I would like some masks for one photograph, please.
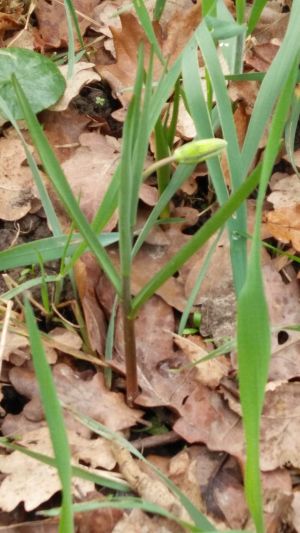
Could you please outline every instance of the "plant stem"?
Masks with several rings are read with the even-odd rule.
[[[130,407],[134,407],[134,401],[138,394],[137,370],[136,355],[136,346],[134,324],[134,319],[129,318],[131,311],[131,287],[130,278],[124,275],[122,282],[123,291],[122,300],[123,322],[124,347],[125,351],[126,377],[126,388],[127,402]]]

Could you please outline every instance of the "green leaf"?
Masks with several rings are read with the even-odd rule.
[[[37,113],[47,108],[55,103],[61,96],[65,89],[65,82],[64,78],[55,64],[48,58],[32,51],[24,49],[14,48],[9,48],[5,49],[0,49],[0,95],[6,102],[15,119],[24,119],[24,114],[18,102],[11,80],[13,74],[16,76],[28,100],[33,111]]]

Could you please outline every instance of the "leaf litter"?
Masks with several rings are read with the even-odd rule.
[[[135,409],[130,409],[124,401],[122,377],[125,373],[121,310],[117,309],[112,362],[109,367],[114,371],[113,389],[109,390],[99,366],[77,360],[74,353],[103,359],[108,326],[115,295],[91,254],[84,255],[75,265],[75,280],[82,308],[87,335],[85,339],[66,329],[67,320],[50,332],[53,342],[46,350],[59,396],[63,403],[129,438],[142,429],[142,435],[154,428],[153,415],[166,432],[175,432],[181,447],[164,446],[161,454],[147,456],[155,464],[163,465],[164,472],[216,526],[222,529],[253,529],[242,490],[245,453],[236,375],[236,356],[234,347],[217,358],[194,366],[195,361],[209,354],[212,349],[235,337],[235,301],[227,240],[225,235],[219,243],[204,281],[194,303],[193,311],[201,311],[201,325],[193,336],[177,335],[179,313],[184,310],[209,245],[202,249],[145,304],[136,321],[139,392]],[[80,114],[73,102],[85,86],[105,81],[120,103],[119,116],[125,115],[135,78],[137,46],[141,41],[145,43],[145,65],[148,60],[150,48],[144,33],[129,5],[122,14],[115,12],[124,2],[74,0],[81,30],[88,42],[97,34],[100,38],[89,63],[81,60],[76,63],[74,76],[60,102],[39,116],[45,131],[87,219],[92,220],[109,184],[120,157],[120,141],[114,137],[108,115],[99,120],[92,114]],[[264,510],[268,533],[283,531],[283,526],[300,532],[300,501],[298,488],[299,456],[299,367],[300,333],[287,327],[300,324],[299,293],[296,263],[278,269],[274,260],[262,249],[264,280],[272,325],[272,356],[261,429],[261,464],[265,498]],[[52,451],[36,381],[30,359],[28,337],[11,331],[5,341],[2,395],[12,394],[12,399],[1,403],[3,411],[2,435],[19,435],[18,443],[33,450],[51,455]],[[75,420],[66,409],[65,418],[74,463],[93,471],[118,469],[134,493],[163,506],[190,521],[178,501],[147,467],[122,448],[94,435]],[[185,224],[158,225],[149,235],[133,263],[133,291],[134,295],[190,238],[190,232],[199,222],[198,195],[208,182],[205,173],[199,169],[171,205],[171,215],[185,218]],[[54,469],[14,451],[1,456],[0,509],[10,514],[24,505],[26,511],[37,511],[61,489]],[[0,141],[2,201],[0,211],[1,224],[21,220],[40,206],[22,146],[8,129]],[[295,253],[300,251],[298,179],[286,161],[284,172],[272,178],[265,208],[263,234],[274,239],[283,250],[291,244]],[[181,531],[181,526],[164,518],[150,516],[137,509],[130,512],[100,510],[77,516],[78,531],[89,532]],[[199,7],[186,0],[169,2],[160,23],[155,23],[154,29],[164,55],[172,64],[191,35],[201,16]],[[252,40],[248,42],[244,58],[247,68],[259,72],[267,69],[277,52],[285,31],[288,15],[272,3],[265,10]],[[40,1],[34,10],[36,26],[28,25],[33,37],[25,45],[43,51],[58,51],[65,46],[69,37],[61,3]],[[236,107],[235,118],[239,142],[243,141],[258,89],[257,82],[229,82],[229,94]],[[141,189],[137,228],[141,227],[158,198],[156,184],[148,180]],[[105,497],[91,482],[74,479],[73,492],[78,501]],[[192,139],[196,133],[185,106],[180,108],[176,140]],[[8,43],[7,31],[19,30],[22,23],[17,12],[2,18],[4,45]],[[118,216],[116,212],[105,229],[109,232],[117,227]],[[66,231],[69,227],[68,217],[59,206],[60,219]],[[160,63],[154,62],[154,78],[158,79],[162,72]],[[110,258],[118,265],[117,248],[110,247]],[[151,14],[155,2],[145,3]],[[17,412],[13,403],[21,400]],[[296,165],[299,158],[299,149],[295,154]]]

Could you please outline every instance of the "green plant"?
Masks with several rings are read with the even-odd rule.
[[[239,380],[247,449],[247,461],[245,481],[246,494],[257,532],[264,532],[259,464],[259,427],[270,352],[270,329],[261,276],[259,232],[263,199],[270,174],[279,149],[284,128],[287,122],[286,138],[291,150],[295,134],[295,124],[299,116],[299,98],[293,93],[299,76],[298,68],[300,47],[297,22],[300,16],[300,0],[294,0],[289,25],[281,47],[267,73],[251,76],[262,81],[243,146],[239,148],[232,107],[227,91],[226,82],[217,57],[216,45],[219,40],[230,40],[226,57],[231,68],[230,79],[250,79],[242,70],[242,57],[246,34],[251,33],[257,22],[265,2],[254,1],[248,25],[244,24],[245,1],[237,0],[237,22],[222,3],[212,0],[204,2],[204,14],[206,18],[195,31],[192,38],[174,64],[167,70],[147,11],[142,0],[134,2],[138,17],[152,46],[152,55],[145,73],[143,49],[139,50],[136,80],[124,127],[121,160],[102,204],[91,226],[85,220],[27,99],[17,73],[10,83],[14,88],[18,105],[26,121],[34,143],[47,172],[80,235],[74,235],[70,242],[68,263],[64,266],[67,273],[87,247],[92,250],[115,289],[123,310],[128,402],[132,405],[137,394],[137,372],[135,350],[134,320],[140,308],[170,276],[174,274],[207,240],[225,227],[229,234],[232,269],[238,304],[238,344]],[[159,217],[168,216],[168,203],[181,184],[188,176],[198,161],[205,158],[220,208],[193,236],[187,244],[132,298],[131,289],[131,269],[133,259]],[[46,241],[9,250],[0,254],[6,265],[18,264],[23,265],[35,262],[39,251],[44,259],[62,257],[66,238],[60,235],[58,227],[56,236]],[[134,228],[137,210],[139,189],[143,179],[150,173],[156,172],[160,186],[160,198],[135,241]],[[172,146],[180,97],[184,101],[195,123],[198,139],[195,143],[172,152]],[[98,236],[118,205],[120,213],[119,234],[111,238],[119,239],[120,259],[120,272],[116,271]],[[255,227],[250,255],[247,260],[246,245],[247,236],[245,200],[259,183],[259,188]],[[262,136],[272,118],[267,145],[262,163],[249,174]],[[221,165],[217,155],[226,144],[233,193],[228,193]],[[150,135],[155,128],[157,159],[147,171],[143,171]],[[174,108],[170,127],[161,118],[162,109],[175,89]],[[155,53],[166,69],[157,84],[153,84],[152,68]],[[203,93],[198,66],[199,50],[204,60],[208,98]],[[209,530],[195,510],[190,508],[190,514],[198,527],[198,531]],[[161,17],[164,1],[157,1],[154,14],[157,21]],[[220,125],[224,141],[215,139],[215,131]],[[170,163],[180,163],[172,175]],[[184,319],[189,313],[194,294],[192,294]],[[292,115],[288,123],[288,113],[292,104]],[[198,287],[204,274],[199,273]],[[1,109],[5,113],[4,104],[0,102]],[[88,420],[89,427],[97,428]],[[112,331],[109,338],[112,345]]]

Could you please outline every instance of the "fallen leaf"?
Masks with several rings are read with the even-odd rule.
[[[104,313],[99,304],[95,291],[101,274],[101,270],[98,262],[93,255],[89,253],[86,253],[78,259],[74,266],[74,271],[76,284],[84,315],[86,328],[91,348],[94,351],[103,356],[105,350],[106,330],[107,327]]]
[[[65,111],[57,113],[53,111],[48,110],[41,113],[40,118],[44,128],[44,131],[52,148],[60,163],[62,163],[68,159],[70,159],[80,145],[79,139],[80,135],[86,131],[88,123],[91,122],[89,118],[76,112],[71,106]]]
[[[104,384],[104,379],[101,373],[95,374],[91,380],[83,381],[71,368],[64,364],[56,364],[53,369],[53,377],[55,382],[57,393],[63,404],[71,408],[73,411],[81,413],[91,417],[105,425],[114,431],[125,429],[135,424],[140,419],[143,414],[140,410],[131,409],[125,404],[124,397],[121,393],[117,393],[107,390]],[[30,400],[25,406],[23,411],[26,417],[32,421],[39,421],[44,419],[38,391],[38,386],[32,371],[21,368],[13,368],[10,372],[10,380],[15,389]]]
[[[52,0],[39,0],[35,8],[35,14],[37,21],[40,38],[44,48],[65,48],[68,44],[68,32],[66,15],[64,6]],[[80,29],[82,36],[91,22],[90,18],[93,12],[94,7],[98,4],[98,0],[74,0],[74,9],[78,11],[77,15]],[[78,39],[74,31],[75,42],[78,43]],[[85,19],[84,15],[88,16]]]
[[[68,69],[68,65],[63,65],[59,67],[61,73],[64,77],[66,81],[66,88],[64,93],[61,99],[55,104],[49,109],[57,112],[59,111],[63,111],[67,109],[72,99],[79,94],[80,91],[83,86],[88,84],[88,83],[100,81],[101,79],[98,73],[94,69],[94,64],[86,62],[80,61],[75,64],[74,69],[73,76],[69,78],[67,75]]]
[[[52,495],[61,490],[61,484],[56,469],[29,457],[17,451],[13,451],[10,455],[0,455],[0,469],[3,474],[7,474],[0,486],[0,506],[3,511],[11,512],[20,502],[24,502],[26,512],[37,508],[41,504],[49,499]],[[102,462],[106,468],[113,468],[115,463],[106,442],[98,438],[94,441],[87,441],[81,438],[75,433],[69,431],[68,435],[70,446],[74,449],[73,464],[79,464],[81,458],[86,461],[89,454],[89,446],[94,463],[98,465]],[[18,443],[29,448],[33,451],[53,456],[52,447],[47,427],[38,429],[24,436]],[[80,497],[92,491],[95,486],[92,482],[76,478],[72,479],[73,494]]]
[[[169,406],[179,412],[186,398],[195,386],[191,371],[176,372],[176,370],[188,362],[180,353],[174,352],[171,332],[175,329],[173,309],[160,298],[155,295],[143,306],[135,323],[137,357],[138,381],[141,392],[137,398],[136,403],[143,406]],[[118,368],[124,371],[124,344],[121,314],[119,310],[116,320],[114,363]]]
[[[235,459],[224,453],[212,452],[203,446],[191,446],[186,448],[170,459],[169,468],[169,476],[173,482],[177,485],[202,513],[207,514],[220,529],[226,528],[241,529],[244,527],[249,515],[243,491],[243,482],[240,469]]]
[[[178,525],[171,521],[157,515],[148,516],[147,514],[142,511],[138,509],[133,509],[130,513],[124,516],[113,529],[113,533],[139,533],[143,532],[148,533],[184,533],[184,529]]]
[[[190,517],[187,511],[173,493],[169,489],[164,482],[159,479],[155,474],[151,475],[147,474],[139,467],[138,462],[134,460],[128,450],[120,445],[114,440],[112,443],[112,449],[119,466],[121,474],[129,484],[133,491],[137,493],[141,498],[154,504],[159,505],[182,520],[191,521]]]
[[[0,174],[0,219],[4,220],[13,221],[18,220],[26,215],[31,210],[31,202],[37,196],[34,188],[31,171],[28,167],[22,166],[26,158],[23,146],[20,140],[12,137],[10,138],[1,138],[0,143],[0,165],[1,169]]]
[[[150,46],[143,30],[134,15],[130,13],[123,13],[120,17],[122,29],[111,26],[111,31],[113,36],[117,62],[111,65],[96,65],[100,70],[101,75],[107,80],[122,103],[126,107],[132,96],[132,91],[123,90],[133,87],[136,74],[136,54],[140,43],[144,42],[145,66],[149,63]],[[169,21],[163,32],[158,23],[153,23],[153,27],[165,58],[169,60],[170,67],[184,47],[186,43],[201,20],[201,7],[193,4],[190,8],[180,12],[175,12]],[[157,58],[154,59],[154,80],[157,80],[162,72],[162,66]]]
[[[70,158],[63,163],[62,167],[76,198],[79,198],[81,209],[89,221],[92,221],[101,203],[121,155],[110,147],[105,136],[93,132],[91,133],[84,133],[79,137],[80,146]],[[106,227],[106,231],[110,231],[115,227],[117,220],[116,212]]]
[[[229,361],[223,356],[218,357],[218,358],[202,362],[201,362],[195,366],[195,380],[202,384],[214,389],[219,385],[222,378],[228,374],[229,370]],[[207,348],[203,346],[204,344],[198,336],[183,337],[173,333],[173,337],[176,344],[189,359],[190,363],[194,363],[208,354]]]

